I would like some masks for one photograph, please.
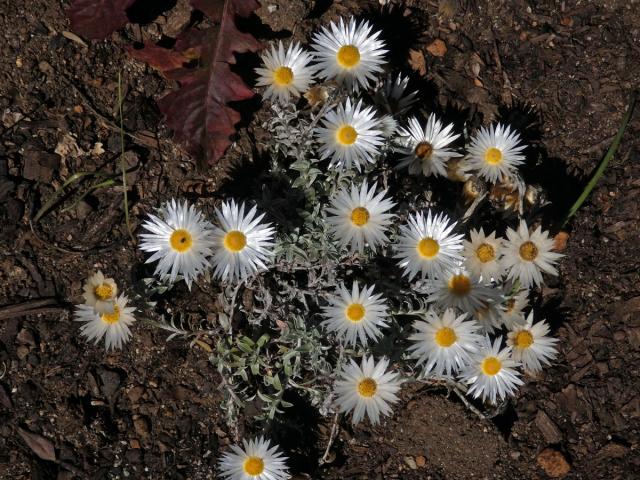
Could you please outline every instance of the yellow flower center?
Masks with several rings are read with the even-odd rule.
[[[337,142],[341,145],[351,145],[356,142],[358,135],[356,130],[352,126],[348,125],[344,125],[337,129],[336,138]]]
[[[361,396],[369,398],[375,395],[377,388],[377,384],[375,380],[371,378],[363,378],[358,384],[358,391]]]
[[[290,67],[284,66],[280,66],[273,72],[274,83],[279,86],[286,86],[290,85],[293,81],[294,76],[293,72]]]
[[[417,244],[417,250],[420,256],[425,259],[431,259],[435,257],[438,253],[440,248],[438,242],[431,238],[424,238]]]
[[[494,147],[490,147],[490,148],[486,150],[484,157],[485,162],[492,165],[496,165],[502,162],[503,158],[502,151]]]
[[[341,47],[338,51],[336,56],[338,64],[342,67],[346,69],[350,69],[358,65],[360,61],[360,53],[357,47],[350,45],[346,45]]]
[[[177,229],[171,234],[169,243],[170,243],[172,249],[180,253],[187,251],[192,247],[193,241],[191,234],[187,230],[183,229]]]
[[[108,299],[112,297],[114,293],[113,288],[109,283],[103,283],[95,287],[94,292],[98,299],[103,301]]]
[[[452,328],[448,327],[441,327],[435,334],[435,341],[438,346],[443,347],[449,347],[454,344],[457,340],[457,336],[455,332]]]
[[[520,330],[515,337],[515,346],[519,348],[527,348],[531,346],[534,342],[533,335],[529,331],[525,330]]]
[[[365,314],[365,309],[363,305],[358,303],[354,303],[347,306],[345,313],[347,319],[354,323],[362,320]]]
[[[367,224],[370,218],[370,213],[366,208],[362,207],[357,207],[352,210],[351,216],[351,220],[352,224],[356,226],[361,227]]]
[[[481,367],[482,371],[485,375],[492,376],[496,375],[500,371],[502,367],[502,363],[498,358],[494,357],[488,357],[483,360]]]
[[[486,243],[482,243],[476,250],[476,254],[481,263],[485,263],[489,262],[495,259],[495,251],[492,245]]]
[[[241,232],[236,230],[232,230],[225,234],[223,242],[226,249],[231,252],[235,253],[239,252],[245,248],[246,244],[246,236]]]
[[[257,476],[263,473],[264,469],[264,463],[263,459],[255,456],[250,456],[244,461],[243,466],[244,473],[251,476]]]
[[[471,282],[469,277],[463,274],[458,274],[460,275],[455,275],[450,278],[448,285],[450,292],[457,296],[464,296],[470,293],[471,287]]]
[[[537,258],[538,254],[538,249],[536,245],[530,241],[526,241],[520,246],[519,251],[520,256],[523,260],[528,261],[533,261]]]
[[[420,142],[415,148],[414,152],[416,156],[422,160],[425,160],[430,158],[433,152],[433,146],[428,142]]]
[[[101,316],[101,320],[106,323],[110,325],[114,324],[118,322],[120,318],[120,309],[118,305],[114,305],[114,308],[113,313],[103,313]]]

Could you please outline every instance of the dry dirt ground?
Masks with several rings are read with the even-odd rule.
[[[0,479],[211,478],[219,450],[234,436],[220,416],[218,379],[204,351],[178,342],[164,343],[165,334],[141,325],[125,351],[111,355],[81,340],[69,312],[80,298],[82,281],[90,270],[102,268],[129,286],[150,274],[127,234],[121,206],[121,188],[99,188],[78,202],[78,195],[96,180],[92,176],[35,222],[34,217],[53,192],[75,172],[115,172],[120,146],[117,112],[117,77],[122,71],[131,222],[136,229],[144,214],[172,195],[183,195],[207,207],[218,201],[229,159],[250,156],[252,141],[264,134],[249,115],[235,144],[219,168],[198,174],[192,161],[173,144],[153,100],[170,87],[155,71],[123,55],[123,45],[175,36],[186,13],[183,2],[147,2],[152,13],[144,25],[130,25],[107,40],[85,44],[64,34],[70,29],[64,10],[68,2],[0,0],[0,229]],[[568,479],[640,479],[640,228],[640,115],[636,115],[612,164],[587,203],[570,224],[570,238],[559,280],[543,289],[537,302],[560,340],[559,361],[538,378],[529,378],[511,407],[491,421],[482,421],[446,392],[407,387],[393,417],[378,427],[341,425],[328,466],[318,466],[331,422],[319,418],[316,429],[309,427],[313,412],[297,409],[289,417],[304,427],[281,439],[291,458],[295,478],[510,479],[547,478],[544,468],[569,466]],[[303,41],[320,23],[353,13],[370,19],[384,30],[394,63],[429,85],[433,93],[426,106],[459,108],[473,127],[498,117],[522,127],[538,161],[537,178],[560,211],[572,202],[612,140],[640,74],[640,3],[636,1],[537,1],[411,0],[383,15],[377,2],[339,1],[266,0],[251,24],[259,26],[261,39],[294,37]],[[189,313],[204,316],[215,307],[206,290],[190,295],[179,286],[172,296]],[[55,446],[58,463],[40,460],[17,433],[21,429],[41,435]],[[430,47],[439,38],[447,51],[435,57]]]

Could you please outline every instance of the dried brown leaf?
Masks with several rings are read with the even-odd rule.
[[[54,445],[49,440],[38,434],[33,433],[18,427],[18,433],[33,452],[41,459],[49,461],[56,461],[56,457]]]

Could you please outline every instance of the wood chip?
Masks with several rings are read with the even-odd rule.
[[[560,443],[563,438],[561,432],[557,426],[546,413],[546,412],[542,410],[538,410],[535,420],[535,424],[540,431],[544,437],[547,443],[551,444]]]
[[[436,39],[430,44],[425,49],[433,56],[438,57],[442,57],[446,54],[447,50],[446,45],[444,41],[440,39]]]
[[[50,461],[55,461],[56,459],[55,449],[52,443],[41,435],[33,433],[18,427],[18,433],[29,447],[40,459]]]
[[[540,453],[537,458],[537,462],[549,477],[554,478],[561,478],[568,474],[571,469],[571,467],[561,452],[550,448],[547,448]]]
[[[409,49],[409,63],[413,70],[417,71],[422,76],[426,75],[426,66],[424,54],[418,50]]]

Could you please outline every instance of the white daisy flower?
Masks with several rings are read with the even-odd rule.
[[[452,133],[453,123],[445,126],[432,113],[428,118],[424,129],[415,117],[408,118],[408,128],[401,128],[399,132],[400,137],[398,151],[405,155],[398,164],[397,168],[407,167],[410,174],[422,174],[426,176],[447,176],[446,163],[451,158],[461,157],[462,155],[446,147],[461,135]]]
[[[313,58],[312,54],[303,50],[297,42],[291,43],[285,53],[283,43],[279,40],[278,47],[272,45],[270,50],[261,55],[264,67],[257,68],[255,72],[259,75],[257,86],[268,86],[262,97],[276,100],[282,104],[289,102],[291,96],[298,97],[302,93],[307,91],[312,83],[315,70],[310,64]]]
[[[129,341],[131,334],[130,327],[135,321],[133,314],[135,307],[127,307],[128,298],[122,295],[114,299],[113,313],[97,313],[92,306],[86,305],[78,305],[74,313],[74,320],[85,324],[80,327],[80,332],[82,336],[86,337],[88,341],[95,340],[94,344],[97,344],[104,336],[106,350],[115,349],[121,349],[123,345]]]
[[[528,301],[529,292],[527,288],[511,295],[507,294],[507,298],[503,303],[503,308],[501,312],[501,321],[507,329],[512,329],[519,325],[523,325],[526,321],[522,310],[529,306],[529,299]],[[513,287],[508,284],[506,291],[511,292]]]
[[[472,313],[473,318],[476,320],[480,327],[480,333],[485,334],[489,334],[494,333],[495,329],[501,328],[502,324],[502,318],[503,308],[501,304],[499,303],[502,297],[498,293],[494,291],[494,295],[491,301],[482,302],[480,306],[474,309]]]
[[[180,274],[191,289],[192,281],[202,272],[210,266],[208,258],[212,255],[212,226],[193,206],[189,206],[186,201],[178,203],[173,199],[160,209],[160,216],[149,215],[150,220],[143,223],[141,227],[152,233],[140,234],[141,243],[139,248],[145,252],[153,252],[152,256],[147,259],[146,264],[159,260],[154,273],[162,279],[173,283]]]
[[[291,478],[286,463],[287,458],[282,453],[278,445],[272,445],[269,440],[260,437],[249,441],[243,440],[244,449],[237,445],[231,445],[232,452],[226,452],[219,461],[219,472],[222,478],[234,480],[285,480]]]
[[[383,142],[382,132],[379,128],[379,123],[375,117],[375,111],[370,107],[363,108],[361,99],[354,107],[348,97],[344,105],[340,105],[335,109],[328,112],[322,120],[323,126],[316,127],[315,134],[321,144],[320,149],[321,159],[330,158],[330,166],[335,166],[339,168],[351,169],[353,164],[359,172],[364,164],[376,162],[376,157]]]
[[[462,235],[456,235],[450,234],[457,224],[443,214],[432,216],[430,209],[426,217],[421,213],[410,215],[407,225],[401,225],[399,242],[396,246],[397,254],[393,257],[401,260],[397,263],[404,269],[404,273],[411,281],[420,271],[423,278],[428,277],[432,279],[442,277],[449,271],[454,269],[462,259],[458,252],[462,249]]]
[[[321,32],[314,34],[312,48],[318,61],[317,67],[319,75],[326,79],[334,79],[340,84],[344,84],[348,89],[357,90],[361,87],[368,88],[370,81],[375,80],[377,74],[382,71],[382,66],[385,62],[383,56],[388,52],[384,48],[384,42],[379,39],[380,31],[372,32],[372,26],[365,21],[358,25],[354,18],[350,19],[347,25],[341,17],[339,24],[331,22],[329,28],[323,27]]]
[[[517,132],[511,131],[510,127],[497,124],[486,128],[482,127],[472,140],[468,149],[469,155],[469,165],[482,177],[492,183],[513,176],[517,171],[517,167],[524,162],[525,156],[521,154],[527,145],[519,145],[520,137]]]
[[[516,326],[515,329],[508,333],[507,344],[512,347],[512,356],[515,361],[521,362],[524,368],[532,372],[537,372],[541,371],[543,365],[550,365],[551,361],[556,357],[558,352],[555,345],[559,340],[548,336],[549,331],[549,327],[543,320],[533,325],[533,312],[531,312],[528,317],[525,324],[521,326]]]
[[[524,382],[519,378],[520,374],[516,369],[520,364],[511,359],[511,347],[506,347],[500,351],[500,345],[503,337],[497,337],[492,346],[490,338],[486,335],[481,341],[479,348],[472,356],[470,363],[462,372],[460,376],[462,381],[470,385],[468,393],[475,398],[481,397],[485,401],[495,404],[497,399],[502,399],[515,394],[517,387]]]
[[[229,202],[222,202],[221,210],[216,207],[216,214],[219,226],[214,227],[213,238],[215,249],[212,261],[214,268],[214,275],[218,278],[229,281],[242,280],[260,271],[267,270],[267,264],[271,258],[273,253],[275,229],[268,224],[260,224],[266,214],[256,215],[257,208],[255,206],[245,215],[245,203],[237,204],[233,199]]]
[[[453,309],[446,309],[442,315],[433,310],[427,310],[426,321],[416,321],[413,326],[418,332],[411,335],[408,339],[415,343],[408,348],[413,357],[418,359],[417,364],[424,364],[424,375],[432,374],[436,376],[450,376],[456,373],[470,361],[470,353],[476,350],[476,346],[481,337],[475,332],[481,327],[474,321],[464,321],[467,315],[463,314],[457,317]]]
[[[385,197],[388,191],[384,190],[376,195],[376,183],[369,189],[366,179],[360,187],[352,186],[350,190],[344,189],[339,191],[331,201],[331,205],[326,211],[331,215],[326,218],[331,233],[338,241],[341,249],[350,243],[351,252],[357,251],[362,253],[367,243],[373,250],[389,241],[385,233],[394,215],[388,212],[396,204],[390,199]]]
[[[398,401],[396,394],[400,389],[401,381],[396,373],[386,371],[390,361],[383,357],[376,365],[373,357],[363,357],[360,367],[352,359],[349,364],[344,366],[341,372],[341,379],[336,381],[334,390],[338,397],[336,401],[340,412],[353,411],[352,423],[356,424],[362,420],[366,414],[373,425],[379,423],[380,415],[387,416],[393,411],[389,405]]]
[[[330,306],[323,307],[323,316],[327,319],[321,323],[328,331],[335,332],[337,336],[347,344],[355,345],[359,341],[362,346],[366,346],[369,339],[376,340],[383,334],[380,329],[388,326],[386,301],[381,294],[373,294],[374,286],[360,288],[357,281],[354,280],[350,294],[343,283],[337,293],[328,297]]]
[[[376,104],[382,107],[391,114],[397,115],[401,115],[407,111],[412,105],[418,101],[418,92],[414,91],[405,95],[409,81],[409,77],[399,74],[395,76],[388,75],[381,87],[375,90],[374,96]]]
[[[502,256],[502,239],[496,237],[495,231],[485,236],[482,226],[479,230],[470,230],[470,241],[464,240],[463,242],[464,248],[465,266],[472,274],[482,278],[486,281],[499,280],[502,275],[504,270],[500,260]]]
[[[96,313],[114,313],[114,301],[117,295],[118,289],[115,281],[111,278],[106,278],[101,271],[98,271],[88,278],[83,287],[83,295],[86,305],[94,308]]]
[[[458,265],[455,269],[447,271],[444,275],[432,281],[428,288],[429,297],[428,302],[434,302],[439,308],[457,308],[467,313],[472,314],[478,309],[489,303],[497,300],[497,295],[493,288],[484,284],[478,277],[472,275],[462,267]]]
[[[508,280],[517,279],[525,289],[543,284],[542,271],[557,276],[558,272],[554,265],[564,255],[551,251],[554,247],[554,240],[548,236],[548,232],[542,232],[540,225],[531,234],[527,227],[526,222],[522,220],[517,231],[508,228],[506,233],[508,238],[505,244],[503,264],[508,273]]]

